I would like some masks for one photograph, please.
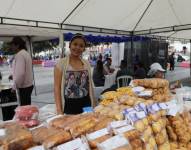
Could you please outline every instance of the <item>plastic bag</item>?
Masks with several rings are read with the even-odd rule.
[[[143,111],[140,110],[142,109],[144,110],[144,106],[143,108],[141,108],[141,106],[139,111],[135,110],[139,108],[139,107],[138,107],[133,109],[132,108],[128,110],[127,108],[124,112],[125,117],[131,122],[132,126],[136,127],[134,128],[136,129],[140,132],[142,141],[144,142],[145,149],[148,150],[156,150],[157,148],[156,142],[154,138],[151,126],[150,126],[148,121],[147,118],[145,111]]]
[[[15,110],[15,115],[14,119],[18,120],[27,121],[33,119],[38,119],[39,110],[38,109],[36,106],[28,105],[24,106],[18,106]]]
[[[98,145],[98,149],[101,150],[132,150],[132,149],[131,145],[130,145],[128,140],[122,135],[117,135],[99,144]]]
[[[87,139],[89,144],[92,149],[97,148],[97,144],[100,143],[101,143],[106,140],[112,137],[112,136],[107,128],[103,128],[105,129],[102,129],[92,133],[86,135]]]
[[[164,103],[161,103],[160,105],[157,103],[153,103],[155,104],[149,105],[147,106],[148,114],[148,118],[149,122],[151,125],[152,129],[155,139],[156,142],[158,146],[158,149],[160,146],[160,150],[170,150],[170,146],[166,129],[166,121],[167,121],[166,117],[165,108],[167,108]]]
[[[30,128],[31,127],[33,127],[39,125],[38,117],[39,113],[39,111],[37,107],[35,106],[29,105],[25,105],[27,106],[19,106],[15,109],[15,113],[14,120],[18,121],[19,124]]]

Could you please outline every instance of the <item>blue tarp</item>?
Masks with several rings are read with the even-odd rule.
[[[87,35],[84,35],[87,41],[93,43],[99,43],[108,42],[115,43],[126,42],[131,41],[131,37],[125,36],[100,36],[102,35],[95,36],[91,34]],[[133,36],[133,41],[144,41],[150,39],[147,37],[137,36]],[[69,33],[65,33],[64,36],[64,40],[66,41],[70,41],[71,39],[74,35],[75,34]],[[55,43],[59,43],[59,39],[58,38],[54,39],[50,40],[50,41]]]

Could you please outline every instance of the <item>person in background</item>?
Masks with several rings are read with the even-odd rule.
[[[57,111],[57,114],[78,114],[83,112],[83,108],[86,107],[92,106],[93,107],[95,106],[93,88],[93,82],[91,74],[91,68],[89,62],[81,58],[82,54],[85,50],[86,44],[86,40],[83,35],[79,34],[76,34],[71,40],[69,44],[70,51],[70,55],[65,57],[58,61],[54,69],[54,94]]]
[[[98,57],[98,60],[102,61],[103,57],[101,53],[100,53]]]
[[[142,79],[146,78],[146,72],[145,68],[144,68],[142,63],[140,61],[136,66],[136,70],[134,74],[134,78],[137,79]]]
[[[104,86],[105,80],[105,76],[103,75],[107,75],[107,72],[104,70],[103,63],[100,59],[99,61],[98,59],[97,64],[93,71],[93,77],[94,85],[97,86],[95,87]]]
[[[185,55],[187,53],[187,49],[186,46],[183,46],[183,54]]]
[[[174,53],[175,55],[174,51],[170,56],[169,58],[170,66],[170,71],[173,71],[174,69],[175,62],[174,57]]]
[[[4,64],[3,63],[3,59],[0,55],[0,65]]]
[[[178,53],[177,62],[181,62],[186,60],[179,54]]]
[[[112,61],[111,58],[108,58],[107,57],[106,62],[104,66],[104,68],[108,75],[109,74],[110,74],[114,72],[116,70],[112,68],[111,69],[111,65]]]
[[[109,91],[116,91],[118,87],[117,84],[117,78],[123,76],[128,75],[126,76],[130,76],[133,74],[128,70],[127,65],[127,61],[123,60],[121,60],[120,66],[120,70],[118,70],[116,77],[115,84],[114,84],[109,88],[105,89],[101,94],[102,94]],[[119,84],[122,85],[122,81],[119,81]]]
[[[122,76],[127,75],[131,76],[132,75],[130,71],[128,70],[127,65],[127,61],[123,60],[121,60],[120,66],[120,70],[118,70],[116,77],[116,81],[118,77]]]
[[[18,90],[20,99],[20,104],[23,105],[30,105],[31,103],[31,96],[33,88],[33,78],[32,63],[32,59],[30,55],[26,50],[26,45],[24,40],[20,37],[14,37],[10,43],[11,50],[17,53],[15,54],[12,66],[12,77],[14,85],[13,86],[13,90]],[[11,75],[9,78],[11,79]]]
[[[147,75],[151,78],[164,78],[165,68],[164,70],[160,64],[155,62],[156,63],[153,63],[150,67],[150,69]]]
[[[140,59],[138,54],[136,54],[133,58],[133,65],[134,69],[133,67],[135,73],[136,70],[138,69],[136,68],[139,63],[140,63]]]

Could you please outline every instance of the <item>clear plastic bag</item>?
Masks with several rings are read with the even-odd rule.
[[[117,135],[99,144],[98,145],[98,149],[101,150],[132,150],[132,148],[128,140],[122,135]]]
[[[154,104],[147,106],[148,114],[148,118],[149,122],[151,125],[155,140],[158,147],[159,148],[160,146],[160,150],[170,150],[170,146],[166,129],[166,121],[167,121],[166,117],[165,108],[166,108],[164,103],[163,103],[159,105],[158,103],[154,103]]]
[[[137,108],[132,109],[128,111],[129,110],[125,110],[125,115],[126,117],[131,123],[135,128],[135,129],[139,131],[141,135],[141,139],[144,143],[144,146],[146,150],[156,150],[157,148],[156,142],[154,138],[151,126],[150,127],[149,123],[147,119],[147,116],[144,110],[145,110],[144,107],[138,107],[137,105]]]
[[[38,107],[31,105],[27,105],[25,106],[18,106],[15,110],[15,114],[14,118],[15,120],[19,120],[26,121],[34,119],[38,119],[39,112]]]
[[[19,124],[30,128],[31,127],[33,127],[39,125],[38,117],[39,113],[39,111],[37,107],[35,106],[29,105],[25,105],[27,106],[19,106],[15,109],[15,113],[14,120],[18,121]]]

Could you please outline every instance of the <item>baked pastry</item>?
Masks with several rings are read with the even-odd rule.
[[[162,145],[164,142],[165,144],[165,142],[167,139],[166,129],[165,131],[164,128],[161,132],[155,135],[155,138],[157,145]]]
[[[112,136],[108,134],[103,136],[102,136],[93,140],[88,141],[89,144],[91,148],[97,148],[97,144],[100,143],[101,143],[108,139],[112,137]]]
[[[103,117],[98,118],[98,122],[97,123],[93,129],[92,131],[98,131],[99,130],[107,127],[109,123],[113,121],[113,119],[105,116]]]
[[[169,138],[171,141],[177,141],[177,136],[173,130],[171,126],[168,126],[166,127]]]
[[[69,141],[73,138],[72,137],[70,133],[66,131],[61,131],[63,132],[60,132],[56,134],[50,136],[46,138],[44,142],[43,141],[43,145],[46,149],[50,149],[56,146]]]
[[[27,129],[21,126],[14,124],[16,125],[11,125],[6,127],[6,135],[2,138],[1,139],[1,145],[0,149],[1,148],[4,150],[19,150],[23,149],[23,150],[33,146],[34,145],[32,135]]]
[[[53,120],[49,123],[50,126],[61,129],[65,129],[66,126],[75,121],[79,119],[80,117],[80,115],[67,115],[60,117]]]
[[[171,150],[171,148],[169,142],[165,142],[164,144],[158,146],[158,150]]]
[[[128,140],[130,140],[139,139],[140,137],[140,132],[137,130],[130,130],[132,131],[125,132],[124,135]]]
[[[143,149],[143,141],[140,140],[142,139],[133,139],[135,140],[130,140],[130,144],[131,144],[133,150],[142,149]]]
[[[155,134],[160,133],[163,127],[162,126],[160,122],[156,122],[152,123],[152,129]]]
[[[139,120],[135,122],[134,125],[137,130],[141,132],[143,132],[145,130],[145,126],[142,120]]]

